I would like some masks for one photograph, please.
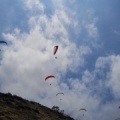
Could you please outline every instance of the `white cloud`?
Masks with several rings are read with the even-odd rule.
[[[120,31],[114,30],[114,33],[119,36],[120,35]]]
[[[101,57],[97,60],[96,67],[96,68],[100,69],[104,69],[109,67],[108,71],[107,69],[106,79],[108,79],[108,82],[107,83],[109,87],[111,87],[116,98],[120,98],[120,92],[119,94],[120,89],[119,85],[120,85],[119,83],[120,79],[119,81],[120,77],[120,56],[118,55],[112,55],[105,57]]]
[[[92,21],[87,23],[85,23],[85,27],[87,31],[89,36],[93,38],[98,38],[99,36],[98,29],[96,25],[97,18],[93,18],[95,19],[92,19]],[[89,14],[89,13],[88,12],[88,14]]]
[[[87,24],[86,27],[88,31],[89,36],[92,37],[97,37],[98,35],[98,31],[94,23],[89,23],[91,24]]]
[[[55,9],[54,13],[49,17],[44,13],[45,6],[38,0],[35,1],[31,0],[27,0],[26,5],[27,9],[31,11],[42,11],[41,14],[37,14],[30,16],[28,23],[30,29],[28,33],[23,33],[18,27],[10,33],[4,33],[3,36],[10,44],[6,50],[2,52],[3,57],[1,61],[0,70],[0,81],[1,85],[0,87],[1,91],[6,92],[10,92],[31,100],[34,100],[51,108],[54,105],[59,105],[60,109],[64,109],[66,113],[71,115],[77,119],[84,116],[79,110],[80,108],[85,107],[87,110],[83,119],[90,120],[96,119],[99,120],[103,119],[104,120],[112,118],[119,113],[112,109],[114,105],[110,103],[100,106],[101,100],[97,94],[97,92],[94,96],[91,92],[95,92],[93,88],[97,86],[90,84],[94,82],[97,72],[103,72],[106,67],[106,65],[109,66],[111,71],[107,71],[107,77],[104,79],[108,82],[105,82],[105,86],[110,87],[113,89],[115,96],[119,95],[119,68],[119,56],[100,57],[96,62],[95,68],[92,72],[88,70],[83,71],[83,74],[81,78],[62,78],[61,76],[66,74],[69,70],[76,73],[77,68],[83,67],[86,61],[85,60],[86,55],[91,54],[92,50],[88,46],[80,45],[77,47],[76,43],[70,41],[68,30],[67,32],[66,26],[69,26],[74,29],[79,26],[77,26],[78,21],[73,20],[73,16],[71,17],[67,12],[64,5],[64,1],[53,1]],[[98,33],[96,25],[96,19],[91,22],[85,22],[86,28],[90,36],[97,37]],[[53,48],[55,45],[59,45],[59,49],[56,55],[57,60],[53,54]],[[46,76],[52,74],[57,78],[46,81],[44,80]],[[63,98],[56,97],[56,93],[64,91],[65,95],[61,97]],[[114,116],[110,113],[114,112],[115,114]],[[115,105],[118,106],[118,101]],[[106,116],[107,113],[110,116]]]
[[[38,1],[40,0],[34,0],[36,1],[32,0],[26,0],[26,2],[25,2],[27,7],[31,10],[34,11],[35,10],[39,10],[43,12],[44,12],[44,10],[45,6],[40,2]]]
[[[120,92],[119,94],[120,89],[119,85],[120,87],[120,56],[118,55],[116,56],[111,56],[111,62],[112,60],[111,65],[110,79],[110,82],[109,83],[113,90],[114,94],[116,97],[116,98],[120,98]]]
[[[23,33],[17,27],[13,32],[9,33],[4,33],[3,35],[6,40],[11,43],[8,47],[4,52],[3,57],[0,68],[0,75],[1,91],[6,92],[10,92],[21,96],[28,99],[37,101],[51,108],[55,104],[61,106],[61,109],[66,107],[66,113],[71,112],[71,110],[67,111],[67,107],[68,109],[74,101],[79,100],[79,97],[74,93],[80,85],[84,92],[85,86],[80,84],[77,79],[78,86],[74,85],[77,83],[73,83],[75,91],[69,91],[67,83],[64,83],[60,75],[66,73],[68,69],[72,71],[75,71],[77,67],[84,65],[84,56],[90,53],[90,47],[84,46],[76,47],[76,44],[71,42],[69,39],[68,33],[64,25],[72,25],[72,21],[69,20],[69,18],[64,10],[56,10],[54,14],[49,18],[44,14],[39,15],[35,16],[31,16],[28,22],[30,27],[29,33]],[[27,0],[26,4],[29,10],[37,9],[44,10],[43,4],[37,1],[35,2]],[[56,93],[62,91],[66,94],[64,97],[63,103],[56,98]],[[56,56],[59,58],[55,60],[55,56],[53,54],[53,48],[55,44],[59,45],[59,49]],[[44,80],[46,76],[52,74],[56,76],[56,78],[52,80],[46,81]],[[58,86],[60,85],[66,84],[66,89],[62,90],[62,86]],[[74,105],[72,105],[74,109],[79,108],[79,106],[74,107]],[[81,100],[80,106],[82,106],[82,103],[86,104]],[[70,101],[68,103],[68,97]],[[48,84],[52,84],[51,86]]]

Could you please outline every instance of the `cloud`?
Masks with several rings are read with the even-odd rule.
[[[73,29],[73,30],[77,28],[78,32],[79,24],[78,26],[79,21],[73,18],[74,15],[75,17],[74,10],[70,16],[70,11],[66,7],[64,1],[58,1],[52,0],[54,8],[54,12],[48,17],[44,10],[46,6],[38,0],[34,3],[33,0],[26,0],[24,5],[29,12],[29,18],[28,22],[29,28],[29,32],[23,32],[20,28],[15,28],[12,32],[8,33],[3,33],[3,36],[9,44],[9,45],[6,49],[2,51],[2,59],[0,62],[0,90],[3,92],[11,92],[12,94],[16,94],[28,99],[36,101],[42,104],[51,108],[54,104],[60,107],[60,109],[64,109],[66,114],[68,114],[77,119],[82,118],[82,119],[91,120],[95,119],[99,120],[103,119],[104,120],[108,119],[113,118],[119,114],[117,107],[120,103],[114,99],[110,101],[108,100],[106,90],[112,89],[113,95],[115,95],[118,100],[119,96],[119,55],[113,55],[105,57],[101,57],[99,56],[95,62],[95,66],[93,70],[89,71],[91,70],[84,68],[86,62],[89,62],[86,56],[91,54],[93,52],[89,44],[79,44],[78,46],[76,42],[71,41],[70,34],[67,28]],[[97,25],[97,17],[92,18],[93,16],[93,11],[87,13],[91,13],[87,20],[86,19],[81,23],[81,27],[83,25],[87,32],[88,38],[94,38],[94,40],[97,40],[99,36]],[[57,54],[53,56],[53,49],[55,45],[59,45],[59,48]],[[56,78],[45,81],[45,77],[48,75],[55,75]],[[83,114],[78,110],[83,107],[87,109],[87,110],[83,119]],[[65,77],[70,72],[78,74],[78,76],[72,77]],[[56,97],[56,93],[62,92],[66,95],[62,96]],[[82,73],[79,73],[78,69],[82,69]],[[110,114],[114,112],[114,115]],[[79,29],[84,29],[82,27]],[[92,41],[87,41],[90,42],[92,43]],[[57,59],[54,57],[57,56]],[[81,77],[79,74],[82,74]]]
[[[45,6],[40,2],[39,1],[39,0],[34,1],[32,0],[27,0],[25,3],[27,7],[28,8],[33,11],[36,10],[38,10],[44,12]]]
[[[68,90],[64,89],[65,94],[66,94],[64,103],[61,103],[55,95],[62,90],[62,85],[66,85],[68,89],[68,84],[61,79],[61,74],[65,74],[68,70],[75,71],[77,67],[84,65],[84,56],[90,53],[90,48],[86,46],[77,47],[76,44],[70,41],[68,33],[65,27],[67,25],[72,25],[72,21],[69,20],[69,17],[65,11],[60,10],[56,10],[54,14],[50,18],[46,15],[42,13],[39,15],[34,16],[34,15],[29,18],[28,24],[30,29],[28,33],[22,32],[19,28],[15,28],[11,33],[3,33],[4,38],[10,43],[7,49],[3,53],[0,69],[0,80],[1,85],[0,89],[4,92],[10,92],[21,96],[28,99],[37,101],[51,108],[54,104],[61,105],[63,109],[65,104],[68,109],[73,101],[80,99],[74,94],[76,93]],[[38,9],[39,10],[44,11],[44,6],[39,1],[33,2],[28,0],[25,5],[30,10]],[[55,59],[55,56],[53,54],[53,49],[56,44],[60,46],[57,55],[58,59]],[[52,74],[56,76],[56,79],[45,81],[45,76]],[[67,97],[71,99],[68,104]],[[82,85],[80,83],[78,87]],[[83,86],[83,92],[84,90],[84,84]],[[71,95],[75,97],[71,98]],[[76,82],[79,83],[78,79]],[[75,83],[72,84],[75,86]],[[48,84],[52,84],[51,86]]]
[[[110,88],[111,86],[111,90],[112,89],[114,94],[116,98],[120,98],[119,89],[120,91],[119,86],[119,81],[120,75],[119,75],[120,57],[119,55],[112,55],[105,57],[101,57],[97,60],[96,67],[100,69],[103,68],[101,69],[109,68],[107,71],[106,75],[106,79],[108,79],[108,83],[107,83]]]
[[[97,28],[96,28],[94,23],[93,23],[86,25],[86,27],[88,31],[89,36],[92,37],[97,37],[98,35],[98,33]]]
[[[120,73],[119,75],[120,71],[119,73],[120,69],[120,66],[119,68],[120,64],[120,56],[118,55],[114,55],[110,57],[111,61],[111,69],[109,77],[110,77],[109,85],[110,85],[113,91],[116,98],[120,98],[120,94],[119,92],[120,90],[119,85]]]
[[[120,35],[120,31],[115,30],[114,33],[115,34],[119,36]]]

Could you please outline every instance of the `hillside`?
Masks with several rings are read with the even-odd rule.
[[[12,95],[9,93],[6,94],[0,93],[0,120],[73,120],[75,119],[68,117],[70,116],[64,115],[61,113],[55,110],[53,110],[35,102],[29,101],[15,95]]]

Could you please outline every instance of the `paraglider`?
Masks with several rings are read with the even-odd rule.
[[[55,78],[55,76],[51,75],[48,76],[44,79],[47,80],[50,78]]]
[[[57,53],[58,49],[58,45],[56,46],[54,46],[53,54],[55,55]],[[55,57],[56,59],[58,58],[56,57]]]
[[[60,94],[64,95],[64,93],[57,93],[56,96],[60,95]]]
[[[84,108],[81,108],[80,111],[88,111]]]
[[[45,81],[51,78],[55,78],[55,76],[54,75],[50,75],[46,77],[45,80]],[[51,84],[50,83],[50,85],[51,85]]]
[[[61,95],[64,95],[65,94],[61,92],[59,93],[57,93],[56,96],[59,96],[60,95],[59,99],[60,98],[61,101],[62,99],[61,100]]]
[[[81,108],[79,111],[83,112],[83,116],[84,116],[84,112],[88,111],[84,108]]]
[[[58,47],[59,46],[54,46],[54,49],[53,54],[55,55],[57,53]]]
[[[0,40],[0,44],[4,44],[7,45],[7,42],[2,40],[1,42]],[[1,48],[0,50],[1,52]]]
[[[3,41],[0,41],[0,44],[6,44],[7,46],[7,42]]]

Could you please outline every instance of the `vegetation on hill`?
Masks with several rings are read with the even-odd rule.
[[[74,119],[66,115],[64,115],[64,111],[60,111],[59,108],[60,107],[55,106],[54,105],[52,109],[51,109],[44,106],[38,103],[31,101],[29,101],[15,95],[13,95],[9,93],[6,94],[0,93],[0,120],[74,120]]]

